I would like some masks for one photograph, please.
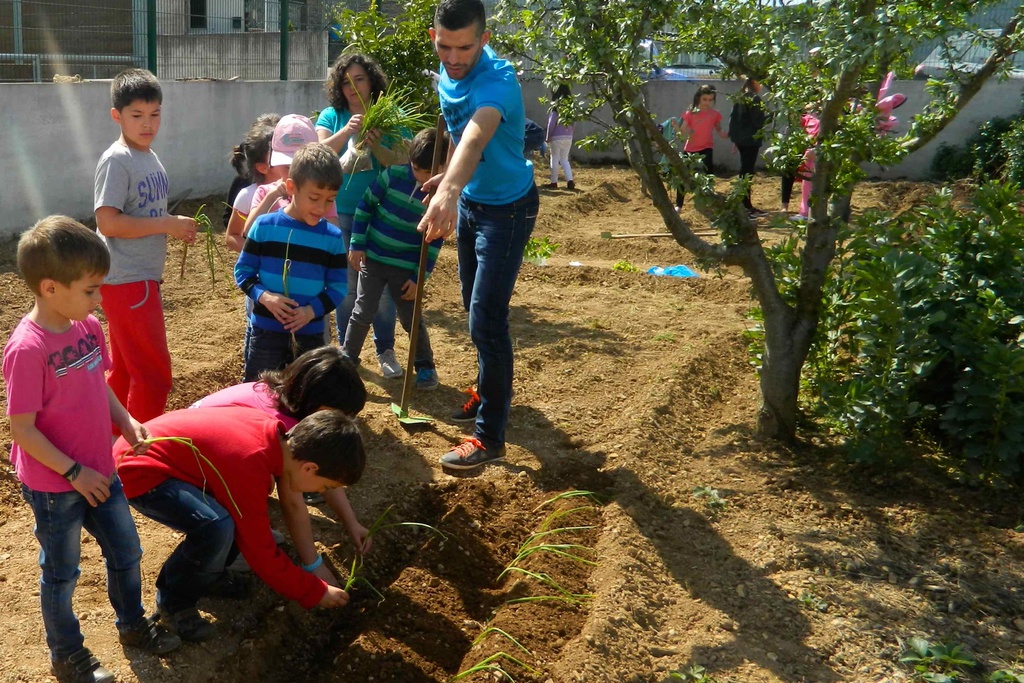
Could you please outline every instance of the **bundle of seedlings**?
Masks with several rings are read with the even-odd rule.
[[[415,98],[412,89],[389,86],[387,90],[379,95],[375,101],[367,102],[358,95],[364,111],[361,129],[349,144],[349,149],[342,157],[342,169],[344,173],[351,174],[371,168],[369,156],[369,133],[374,130],[379,136],[378,140],[396,141],[409,136],[434,123],[434,115],[424,111],[422,105]],[[354,89],[356,85],[351,80],[351,76],[347,75]]]

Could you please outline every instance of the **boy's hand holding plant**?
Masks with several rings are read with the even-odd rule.
[[[197,233],[197,223],[193,217],[177,215],[167,216],[168,222],[167,234],[178,239],[190,244],[195,241]]]
[[[291,321],[292,317],[293,311],[299,305],[296,301],[285,296],[268,291],[264,291],[259,297],[259,303],[266,307],[276,320],[283,325],[287,325]]]
[[[313,308],[309,305],[304,306],[292,309],[288,321],[284,323],[285,330],[294,334],[307,324],[312,321],[315,316]]]
[[[349,594],[337,586],[328,585],[326,591],[318,604],[319,607],[330,608],[336,608],[345,606],[349,601]]]
[[[353,541],[356,552],[360,555],[364,555],[372,549],[373,544],[370,530],[363,526],[357,521],[345,523],[346,530]]]

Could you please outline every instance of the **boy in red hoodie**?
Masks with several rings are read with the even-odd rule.
[[[322,563],[322,556],[300,569],[278,547],[272,536],[266,498],[274,485],[295,492],[317,492],[358,482],[366,463],[359,429],[352,418],[331,409],[308,416],[287,432],[279,420],[257,409],[232,407],[181,410],[168,413],[145,423],[151,437],[148,451],[137,456],[122,437],[114,446],[114,455],[120,459],[118,471],[131,506],[144,515],[185,534],[184,539],[165,562],[157,579],[157,607],[162,617],[182,639],[197,642],[212,638],[216,629],[195,608],[199,599],[206,595],[237,595],[239,588],[225,568],[240,551],[256,574],[283,597],[297,601],[304,607],[341,607],[348,603],[348,593],[312,574]]]

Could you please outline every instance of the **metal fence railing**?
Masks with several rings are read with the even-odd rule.
[[[85,79],[105,79],[130,66],[149,68],[162,79],[241,79],[256,80],[321,79],[326,76],[328,43],[335,0],[10,0],[0,0],[0,82],[47,82],[58,76],[79,76]],[[365,4],[365,0],[349,0],[354,4]]]

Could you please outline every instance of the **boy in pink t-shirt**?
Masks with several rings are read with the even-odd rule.
[[[96,538],[106,562],[108,590],[121,642],[161,655],[178,647],[181,640],[147,617],[141,600],[140,541],[115,468],[110,439],[112,423],[139,452],[145,451],[146,428],[130,416],[104,379],[109,363],[102,327],[91,313],[101,301],[100,288],[110,265],[109,252],[97,235],[69,217],[50,215],[21,236],[18,247],[18,268],[35,297],[35,305],[13,330],[4,349],[2,370],[7,389],[7,407],[13,440],[11,459],[22,486],[22,495],[34,511],[42,574],[39,596],[53,671],[60,680],[101,682],[115,679],[87,649],[71,604],[79,572],[82,527]]]
[[[722,114],[715,109],[716,91],[713,85],[703,84],[695,91],[692,108],[682,113],[680,124],[673,123],[678,134],[685,138],[683,153],[701,155],[704,171],[713,174],[713,135],[716,130],[722,139],[728,138],[721,126]],[[684,196],[682,190],[678,190],[676,198],[676,211],[682,210]]]

